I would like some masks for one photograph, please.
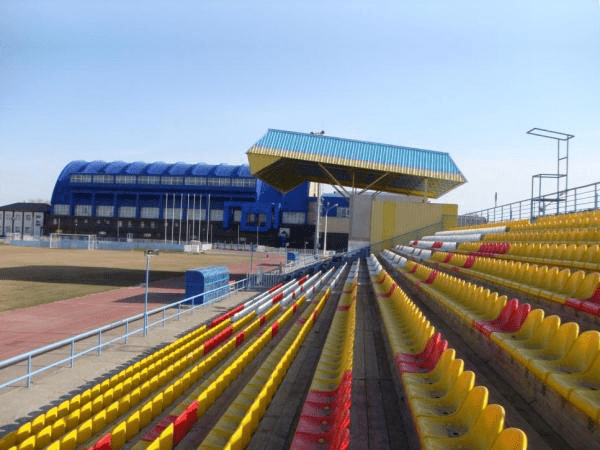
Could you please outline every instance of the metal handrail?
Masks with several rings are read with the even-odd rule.
[[[576,212],[588,210],[595,210],[600,208],[600,181],[560,191],[549,193],[523,200],[496,206],[464,214],[459,216],[458,225],[462,226],[527,219],[533,221],[538,217],[543,216]]]
[[[28,388],[32,383],[32,378],[52,368],[68,363],[72,368],[76,359],[94,351],[100,356],[102,349],[118,341],[128,342],[128,337],[143,332],[143,326],[129,331],[129,323],[144,319],[144,312],[129,317],[44,346],[34,350],[0,361],[0,371],[27,360],[27,369],[26,373],[0,384],[0,390],[26,379]],[[223,287],[218,288],[177,301],[148,311],[147,316],[154,316],[162,312],[162,317],[156,321],[148,323],[148,329],[160,323],[164,325],[165,321],[193,311],[198,308],[217,302],[242,289],[255,287],[255,277],[260,276],[272,276],[270,280],[273,284],[283,276],[289,276],[291,273],[283,273],[279,270],[271,272],[248,274],[246,278],[236,281],[233,285],[229,285],[228,292],[215,298],[197,305],[193,304],[195,300],[222,289]],[[32,358],[70,345],[70,355],[66,357],[32,371]],[[98,335],[98,344],[76,353],[75,346],[77,342],[93,337]],[[125,333],[106,341],[102,341],[102,333],[125,326]],[[310,270],[317,265],[323,263],[322,258],[309,264],[294,268],[294,271]],[[176,308],[176,312],[169,316],[166,315],[166,310]],[[356,251],[346,253],[347,257],[356,254]],[[182,309],[180,306],[190,304],[189,308]]]
[[[74,360],[88,353],[96,351],[99,356],[103,348],[115,342],[122,340],[127,343],[128,337],[143,332],[143,326],[134,330],[129,331],[129,323],[138,321],[144,318],[143,312],[117,321],[44,346],[16,356],[0,361],[0,370],[10,367],[27,360],[27,373],[0,384],[0,390],[22,380],[27,380],[27,387],[31,386],[33,376],[40,374],[50,369],[66,363],[73,367]],[[223,290],[223,287],[218,288],[180,300],[170,304],[152,309],[147,313],[148,317],[163,313],[162,318],[148,324],[148,328],[160,323],[164,324],[166,320],[179,316],[183,313],[188,313],[198,308],[212,304],[223,299],[245,287],[248,279],[244,278],[235,282],[233,286],[229,286],[229,292],[208,301],[194,306],[194,301],[216,291]],[[32,371],[32,361],[34,357],[65,347],[71,346],[70,356],[54,362]],[[81,341],[97,335],[99,344],[79,352],[75,352],[75,343]],[[125,333],[108,341],[102,341],[102,333],[125,326]],[[177,312],[169,316],[165,314],[167,309],[177,308]],[[183,310],[181,306],[189,302],[192,306]]]

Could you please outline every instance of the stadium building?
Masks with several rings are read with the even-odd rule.
[[[135,162],[73,161],[63,169],[57,180],[51,200],[52,212],[48,219],[47,228],[50,232],[81,234],[93,234],[105,238],[166,240],[170,242],[187,242],[192,241],[238,243],[249,242],[278,247],[287,244],[294,248],[312,248],[316,219],[316,198],[311,193],[311,183],[305,182],[284,194],[251,175],[247,165],[216,165],[155,162],[151,163]],[[327,239],[328,249],[341,250],[347,248],[348,234],[348,200],[340,196],[323,196],[321,215],[326,212],[328,205],[339,205],[327,211],[330,220]]]

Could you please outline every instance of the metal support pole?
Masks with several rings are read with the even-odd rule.
[[[75,345],[75,340],[73,340],[72,342],[71,340],[70,351],[70,368],[72,368],[74,367],[74,363]]]
[[[101,355],[102,337],[101,331],[100,329],[98,333],[97,350],[97,355],[99,356]]]
[[[148,324],[147,309],[148,294],[149,274],[149,259],[147,254],[146,257],[146,266],[145,281],[144,304],[143,328],[144,332],[144,336],[147,336],[147,328]]]
[[[129,321],[126,321],[125,324],[125,334],[124,341],[126,345],[128,343],[129,329]]]
[[[32,356],[30,355],[28,356],[27,365],[27,387],[30,388],[32,383],[32,374],[31,376],[32,368]]]

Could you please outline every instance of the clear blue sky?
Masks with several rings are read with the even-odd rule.
[[[497,191],[500,204],[530,196],[531,174],[556,171],[555,148],[551,142],[524,134],[534,126],[572,133],[570,186],[600,181],[600,8],[598,0],[460,1],[384,2],[348,1],[192,1],[188,2],[72,1],[4,1],[0,2],[0,204],[33,199],[49,199],[58,173],[71,159],[227,163],[247,163],[245,151],[269,128],[309,131],[322,129],[331,135],[449,152],[470,182],[439,200],[459,203],[461,213],[490,206]]]

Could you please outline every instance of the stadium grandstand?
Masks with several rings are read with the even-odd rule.
[[[52,200],[53,219],[61,218],[61,228],[87,224],[86,233],[104,219],[111,234],[119,221],[136,223],[129,228],[144,236],[153,220],[156,240],[182,229],[189,214],[188,198],[192,198],[192,217],[219,223],[218,237],[231,240],[237,223],[241,232],[275,241],[283,227],[291,226],[290,241],[300,246],[310,239],[321,215],[309,212],[348,207],[347,252],[273,280],[273,285],[190,329],[182,336],[28,417],[0,438],[0,450],[93,450],[252,449],[470,449],[475,450],[600,449],[600,214],[597,194],[586,203],[581,192],[596,192],[596,185],[554,193],[556,215],[539,207],[540,199],[498,207],[461,218],[456,205],[431,202],[467,180],[447,153],[305,133],[270,130],[247,151],[249,166],[76,162],[69,164],[59,178]],[[331,184],[338,194],[324,200],[308,183]],[[290,223],[293,213],[302,224]],[[198,239],[199,224],[190,237]]]

